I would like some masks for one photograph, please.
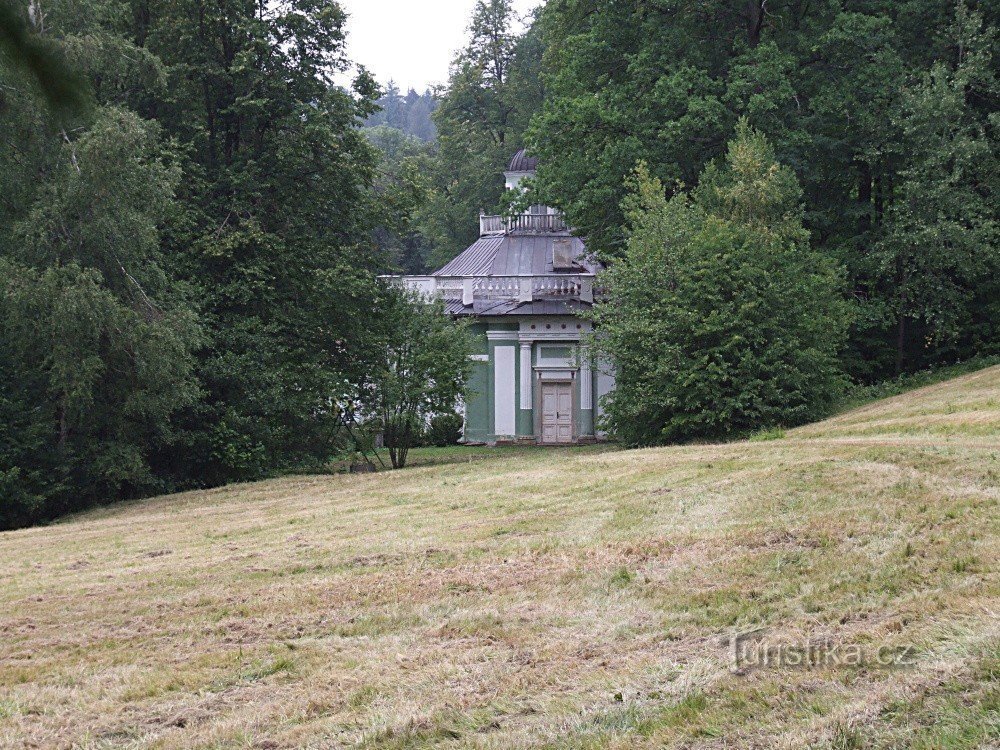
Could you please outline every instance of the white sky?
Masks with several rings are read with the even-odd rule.
[[[477,0],[339,0],[349,16],[347,26],[347,49],[349,58],[369,69],[381,84],[394,79],[404,93],[410,86],[420,91],[429,85],[447,82],[449,64],[457,51],[464,45],[471,14]],[[516,11],[523,16],[540,4],[542,0],[513,0]]]

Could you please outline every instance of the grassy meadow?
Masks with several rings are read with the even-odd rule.
[[[981,748],[1000,743],[1000,368],[995,367],[855,409],[825,422],[740,443],[619,451],[604,447],[561,449],[456,449],[418,454],[412,469],[368,475],[299,476],[119,505],[76,516],[51,526],[0,534],[0,747],[7,748],[798,748]],[[765,642],[906,655],[905,664],[735,665],[731,637],[756,629]]]

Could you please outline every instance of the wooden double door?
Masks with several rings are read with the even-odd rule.
[[[541,442],[556,444],[573,442],[573,382],[563,382],[541,382]]]

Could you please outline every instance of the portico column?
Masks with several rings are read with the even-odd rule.
[[[580,414],[579,437],[594,437],[593,381],[589,350],[582,346],[580,350],[581,361],[579,374],[580,398]]]
[[[533,371],[532,364],[532,341],[521,341],[519,356],[520,361],[519,378],[519,405],[517,427],[517,437],[532,437],[534,432],[533,421],[533,400],[532,375]]]

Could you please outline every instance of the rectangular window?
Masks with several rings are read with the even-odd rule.
[[[540,349],[540,357],[546,359],[567,359],[573,356],[572,347],[568,346],[542,346]]]
[[[565,367],[574,367],[576,353],[574,345],[542,345],[539,347],[538,362],[541,365]]]

